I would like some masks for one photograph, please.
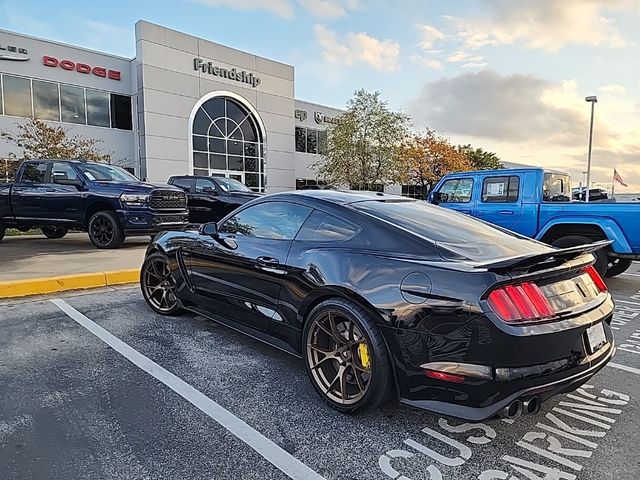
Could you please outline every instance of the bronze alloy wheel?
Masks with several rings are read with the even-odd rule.
[[[370,385],[373,371],[373,353],[371,348],[362,332],[355,322],[337,311],[328,310],[314,320],[308,331],[306,346],[310,373],[323,394],[329,399],[341,405],[352,405],[363,399]]]
[[[171,274],[166,258],[158,254],[149,257],[144,263],[141,275],[141,286],[145,299],[150,306],[159,313],[166,314],[175,313],[179,308],[175,292],[175,283]]]

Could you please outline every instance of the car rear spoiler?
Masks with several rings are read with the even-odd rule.
[[[498,273],[504,273],[517,270],[528,269],[537,265],[550,268],[561,264],[578,257],[595,252],[610,245],[613,242],[609,240],[603,240],[588,244],[553,250],[540,254],[520,256],[516,256],[494,262],[476,264],[474,268],[481,268]]]

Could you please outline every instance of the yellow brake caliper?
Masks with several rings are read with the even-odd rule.
[[[368,348],[366,343],[364,342],[363,342],[358,345],[358,355],[362,365],[365,368],[370,368],[371,362],[370,364],[370,360]]]

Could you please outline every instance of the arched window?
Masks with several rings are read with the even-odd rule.
[[[256,191],[264,191],[265,184],[264,169],[264,141],[256,119],[252,113],[238,101],[229,97],[219,96],[205,101],[198,109],[194,117],[192,128],[193,162],[193,175],[222,176],[237,179]]]

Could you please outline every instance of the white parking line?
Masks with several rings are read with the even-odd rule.
[[[640,369],[635,368],[620,364],[611,362],[610,361],[607,365],[607,366],[615,368],[632,373],[639,375],[640,375]]]
[[[210,417],[250,447],[289,477],[296,480],[324,480],[323,477],[237,417],[183,380],[168,371],[122,341],[95,323],[61,299],[50,300],[67,315],[138,367],[163,383]]]
[[[632,273],[621,273],[623,274],[619,274],[625,276],[640,277],[640,274]]]

